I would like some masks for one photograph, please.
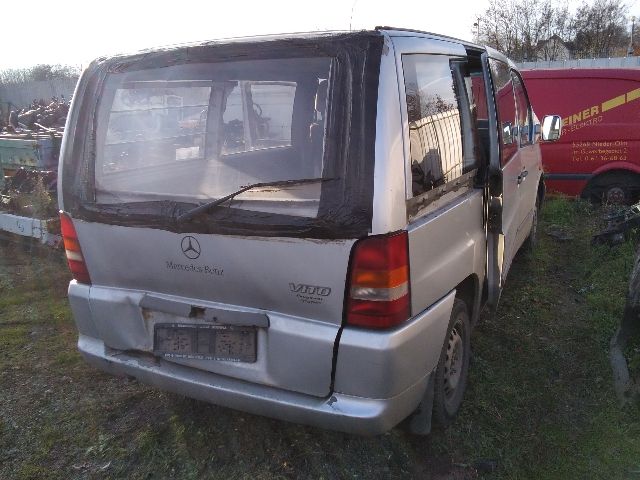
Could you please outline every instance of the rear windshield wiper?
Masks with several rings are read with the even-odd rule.
[[[335,178],[310,178],[306,179],[296,179],[256,183],[245,186],[238,190],[224,197],[205,203],[187,211],[176,218],[177,223],[182,223],[189,220],[197,215],[205,212],[232,199],[238,195],[249,190],[262,187],[279,187],[294,186],[322,182],[330,180],[335,180]]]

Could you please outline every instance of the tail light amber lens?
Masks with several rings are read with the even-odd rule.
[[[410,303],[408,237],[407,231],[389,235],[369,237],[356,243],[351,261],[346,320],[349,325],[378,329],[390,328],[407,320],[410,316]]]
[[[87,269],[78,239],[76,231],[71,218],[66,212],[60,212],[60,223],[68,264],[74,279],[81,283],[91,284],[89,273]]]

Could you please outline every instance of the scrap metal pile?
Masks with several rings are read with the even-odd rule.
[[[12,110],[4,121],[0,120],[0,232],[7,232],[28,237],[34,237],[48,244],[56,244],[58,231],[56,208],[56,191],[57,169],[64,126],[69,109],[69,101],[54,97],[48,102],[41,100],[32,102],[27,108]]]
[[[55,131],[62,132],[69,109],[69,103],[62,95],[60,98],[54,97],[48,102],[42,100],[35,100],[28,107],[17,110],[11,110],[8,118],[4,125],[0,123],[2,133],[23,133],[43,131],[50,132]]]
[[[48,218],[56,215],[57,211],[55,197],[57,182],[57,175],[55,171],[47,170],[29,170],[21,167],[15,174],[5,179],[4,185],[0,190],[0,210],[18,214]]]

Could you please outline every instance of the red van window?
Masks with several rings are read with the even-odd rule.
[[[520,142],[520,147],[525,146],[531,143],[531,127],[532,123],[531,118],[531,109],[523,83],[519,76],[514,72],[512,72],[515,95],[517,111],[517,123]]]

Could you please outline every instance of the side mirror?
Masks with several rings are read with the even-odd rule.
[[[556,115],[548,115],[544,117],[542,125],[542,139],[545,141],[554,141],[558,140],[561,136],[562,126],[562,120],[560,116]]]

